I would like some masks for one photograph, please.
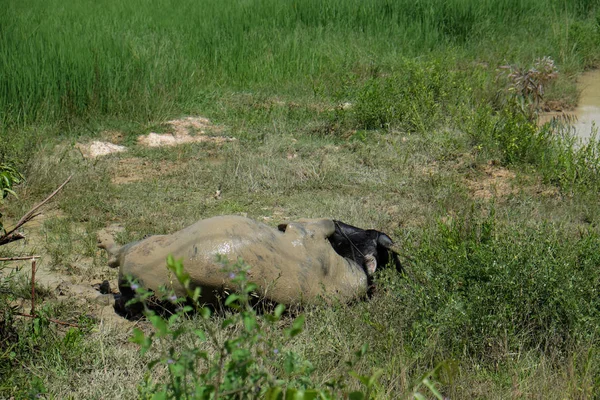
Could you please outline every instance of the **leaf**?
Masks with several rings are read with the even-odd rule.
[[[303,326],[305,321],[305,316],[303,315],[299,315],[294,321],[292,325],[292,328],[295,329],[302,329]]]
[[[221,328],[224,329],[231,325],[235,323],[235,321],[231,318],[229,318],[222,321]]]
[[[427,378],[425,378],[422,382],[432,393],[438,400],[443,400],[444,398],[435,387],[434,383],[432,382]]]
[[[245,314],[243,317],[243,322],[247,332],[251,332],[255,328],[257,324],[256,320],[254,316],[250,314]]]
[[[129,340],[134,343],[138,344],[140,347],[140,351],[141,355],[144,355],[145,353],[150,347],[152,343],[152,338],[151,336],[147,337],[139,328],[134,328],[133,332],[133,336]]]
[[[357,379],[364,385],[368,387],[369,385],[369,377],[367,376],[363,376],[358,374],[354,371],[349,371],[348,374]]]
[[[130,338],[130,342],[137,343],[135,344],[143,345],[146,339],[144,332],[140,329],[136,327],[133,330],[133,337]]]
[[[206,307],[202,307],[202,308],[200,311],[200,315],[205,319],[209,319],[211,315],[212,312],[211,312],[210,308]]]
[[[292,327],[289,332],[290,337],[294,337],[298,335],[298,334],[302,332],[303,326],[305,319],[305,315],[301,315],[296,318],[292,324]]]
[[[195,303],[197,302],[199,298],[201,293],[201,289],[200,287],[196,287],[191,297],[192,297],[193,302]]]
[[[413,395],[415,399],[420,400],[427,400],[425,396],[418,392],[415,392]]]
[[[365,398],[365,396],[363,392],[356,391],[350,393],[348,398],[351,400],[364,400]]]
[[[169,254],[167,257],[167,267],[174,272],[175,272],[175,260],[172,254]]]
[[[379,368],[380,369],[376,369],[371,375],[369,379],[368,387],[370,388],[371,387],[377,382],[382,375],[383,375],[384,371],[383,369]]]
[[[304,395],[305,399],[310,400],[318,399],[322,395],[320,391],[316,390],[305,390]]]
[[[164,400],[168,399],[166,390],[164,390],[160,392],[156,392],[152,397],[152,400]]]
[[[153,315],[149,317],[150,321],[155,328],[157,332],[157,337],[161,337],[165,336],[168,332],[168,328],[166,323],[164,319],[161,317],[157,315]]]
[[[359,350],[355,352],[355,356],[358,358],[360,358],[365,355],[368,350],[368,343],[364,343]]]
[[[287,355],[284,362],[284,369],[287,374],[290,375],[294,373],[296,369],[296,365],[295,354],[291,352],[287,354]]]
[[[238,295],[234,293],[232,294],[230,294],[225,301],[225,305],[228,306],[239,299],[239,295]]]
[[[290,388],[286,390],[285,399],[288,400],[303,400],[305,399],[303,391],[298,389]]]
[[[267,391],[264,398],[266,400],[279,400],[283,399],[283,391],[281,387],[272,387],[267,390]]]
[[[173,314],[169,317],[168,321],[168,325],[171,326],[176,322],[179,317],[179,314]]]
[[[279,319],[284,311],[285,309],[285,305],[281,304],[278,304],[275,309],[273,314],[275,317]]]
[[[204,331],[200,329],[197,329],[193,331],[196,336],[202,341],[206,341],[206,339],[207,339]]]

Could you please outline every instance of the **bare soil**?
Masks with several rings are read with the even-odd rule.
[[[150,147],[175,146],[176,145],[191,143],[208,142],[221,143],[235,140],[232,138],[221,136],[210,136],[206,133],[218,133],[222,132],[223,128],[212,124],[209,119],[202,117],[187,117],[182,119],[172,120],[167,122],[170,132],[161,134],[152,132],[147,135],[140,135],[138,138],[138,144]]]

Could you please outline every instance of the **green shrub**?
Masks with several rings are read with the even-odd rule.
[[[464,96],[469,92],[462,77],[456,72],[451,71],[449,67],[436,62],[424,63],[417,63],[405,62],[399,70],[388,76],[374,77],[368,80],[358,92],[355,106],[352,110],[357,128],[362,129],[394,128],[412,132],[426,133],[443,123],[445,118],[449,114],[450,102],[457,102],[460,97]]]
[[[413,316],[406,337],[417,349],[435,345],[441,353],[439,357],[467,357],[492,364],[503,361],[510,355],[541,349],[549,356],[561,359],[574,344],[597,343],[600,333],[600,297],[597,292],[600,282],[600,237],[596,231],[583,231],[576,238],[560,227],[548,223],[532,226],[515,223],[508,226],[497,226],[493,208],[487,217],[482,217],[474,210],[452,219],[438,223],[437,227],[426,232],[421,242],[413,250],[412,279],[401,284],[396,293]]]
[[[368,350],[364,344],[355,354],[355,359],[348,362],[348,374],[356,378],[365,388],[364,392],[348,390],[345,377],[338,377],[327,382],[328,388],[314,388],[310,375],[313,370],[311,363],[303,359],[299,354],[286,350],[286,343],[302,332],[304,318],[302,314],[289,323],[281,319],[285,306],[279,305],[271,312],[258,316],[251,304],[251,296],[257,286],[248,281],[247,274],[249,267],[241,260],[232,265],[222,258],[224,268],[238,289],[224,300],[224,305],[236,311],[217,327],[211,317],[211,309],[199,303],[200,288],[191,289],[189,275],[184,270],[182,262],[169,257],[166,265],[181,284],[186,287],[191,304],[173,294],[166,294],[163,298],[179,308],[166,319],[147,307],[147,300],[152,294],[132,282],[138,296],[133,302],[141,302],[144,306],[144,312],[154,329],[152,333],[146,334],[136,327],[132,341],[139,345],[142,353],[154,354],[153,350],[157,350],[157,355],[147,366],[151,370],[162,364],[166,369],[168,377],[165,382],[155,382],[149,375],[140,387],[142,398],[163,399],[207,399],[228,398],[245,399],[257,398],[274,399],[371,399],[375,384],[382,371],[374,371],[371,376],[362,376],[351,371],[352,367]],[[185,323],[187,313],[193,311],[201,317],[193,322],[193,326]],[[290,325],[284,330],[284,338],[272,334],[283,323]]]

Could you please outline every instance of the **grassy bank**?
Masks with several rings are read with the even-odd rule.
[[[354,368],[361,374],[383,370],[374,389],[375,398],[410,398],[427,373],[442,363],[455,366],[434,375],[439,390],[448,398],[595,398],[600,386],[600,317],[599,221],[600,160],[597,141],[581,147],[557,128],[537,126],[529,110],[576,103],[576,74],[600,62],[600,10],[595,1],[523,0],[329,1],[117,2],[113,0],[69,2],[8,1],[0,12],[0,162],[16,162],[27,180],[15,188],[19,196],[0,203],[4,217],[13,222],[71,174],[75,175],[50,212],[25,231],[30,240],[0,247],[0,256],[41,253],[40,270],[81,284],[116,277],[95,245],[98,230],[115,223],[125,228],[117,237],[123,244],[153,234],[172,232],[197,220],[220,214],[243,214],[271,225],[299,218],[332,217],[354,225],[387,231],[404,251],[405,275],[381,270],[377,277],[378,289],[370,301],[306,310],[305,330],[280,349],[302,359],[304,369],[287,380],[297,386],[323,386],[335,376],[343,375],[352,389],[359,383],[348,375],[345,363],[364,342],[371,348]],[[55,294],[55,285],[38,291],[45,297],[42,318],[32,321],[15,317],[6,305],[21,307],[28,294],[25,277],[0,280],[0,397],[97,398],[139,396],[153,351],[143,357],[129,341],[131,326],[113,325],[90,304]],[[217,132],[237,139],[223,144],[207,143],[152,149],[137,144],[137,135],[171,129],[164,121],[185,115],[203,115],[219,125]],[[559,72],[538,104],[497,68],[508,64],[528,69],[543,55],[553,59]],[[111,140],[129,147],[128,152],[97,159],[83,158],[75,143],[94,139]],[[285,360],[272,355],[262,361],[277,376],[287,376]],[[188,326],[219,326],[228,315],[187,321]],[[285,315],[280,327],[266,332],[269,340],[278,341],[293,317]],[[70,330],[50,324],[45,317],[76,322],[81,326]],[[239,327],[219,331],[222,337],[240,331]],[[153,329],[146,321],[136,323],[148,333]],[[164,380],[165,369],[150,375]]]

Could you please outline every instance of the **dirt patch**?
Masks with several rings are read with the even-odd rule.
[[[150,147],[173,146],[183,144],[205,142],[221,143],[236,140],[233,138],[222,136],[208,136],[207,133],[218,133],[222,131],[222,127],[219,127],[212,124],[209,119],[201,117],[186,117],[186,118],[169,121],[167,123],[170,127],[170,132],[161,134],[152,132],[147,135],[140,135],[138,138],[138,144]]]
[[[75,147],[81,151],[82,155],[86,158],[95,158],[105,156],[114,153],[124,152],[128,149],[124,146],[123,146],[108,142],[94,141],[87,144],[77,143]]]
[[[112,294],[116,293],[117,286],[116,271],[95,265],[93,257],[88,257],[81,254],[82,243],[74,244],[74,251],[80,254],[73,258],[65,259],[65,264],[57,266],[52,260],[55,256],[45,243],[58,233],[52,232],[46,224],[56,220],[61,220],[66,218],[64,213],[57,209],[49,209],[44,212],[22,227],[21,231],[25,234],[26,239],[7,244],[2,248],[7,252],[7,256],[20,256],[35,255],[40,256],[36,264],[35,282],[38,289],[37,294],[36,307],[41,307],[43,303],[66,302],[70,304],[76,304],[79,312],[91,315],[104,323],[121,324],[123,319],[116,315],[112,307]],[[0,276],[5,277],[14,272],[14,279],[29,290],[32,269],[30,260],[0,263]],[[71,223],[72,237],[84,238],[86,231],[82,224]],[[21,300],[19,305],[24,312],[29,312],[30,300]],[[119,227],[111,226],[112,231],[117,232]],[[14,221],[7,221],[7,226],[12,226]]]
[[[466,184],[470,191],[473,198],[478,199],[490,199],[494,197],[499,198],[504,198],[510,195],[516,194],[520,191],[512,185],[516,175],[504,167],[496,166],[490,163],[483,168],[483,175],[475,178],[466,178]]]
[[[176,163],[171,161],[163,160],[154,163],[137,157],[131,157],[129,158],[120,159],[113,167],[113,172],[111,180],[113,184],[119,185],[142,181],[150,176],[154,177],[158,176],[162,176],[172,172],[177,169],[185,168],[186,163]]]

